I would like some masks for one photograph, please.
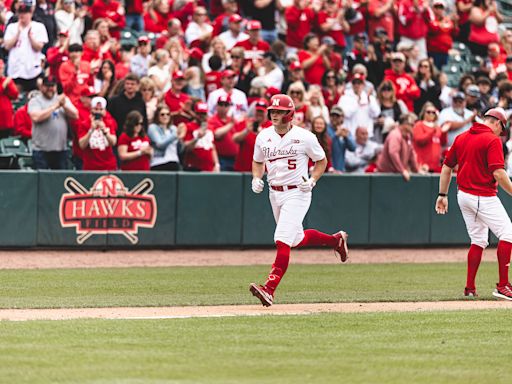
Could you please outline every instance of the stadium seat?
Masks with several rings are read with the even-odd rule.
[[[19,160],[24,159],[22,162],[25,166],[29,162],[31,165],[32,157],[32,153],[22,140],[18,137],[11,137],[0,140],[0,154],[2,157],[1,163],[2,163],[0,168],[5,169],[16,169],[20,168]]]

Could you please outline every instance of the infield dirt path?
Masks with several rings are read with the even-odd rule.
[[[494,309],[512,309],[512,302],[498,301],[476,301],[361,303],[324,303],[302,304],[278,304],[266,309],[259,305],[143,308],[139,307],[121,308],[39,309],[0,309],[0,320],[20,321],[31,320],[60,320],[85,318],[108,319],[149,319],[238,316],[287,315],[323,313],[334,313],[418,311]],[[16,251],[0,251],[0,269],[94,268],[140,267],[201,266],[272,264],[276,253],[271,248],[260,250],[188,250],[94,251],[42,250]],[[447,249],[433,248],[431,249],[351,249],[349,263],[421,263],[444,262],[466,262],[467,248],[451,248]],[[291,264],[331,264],[337,262],[332,251],[320,250],[301,250],[292,252]],[[496,257],[494,248],[484,251],[484,261],[494,261]]]

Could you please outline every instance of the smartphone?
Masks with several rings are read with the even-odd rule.
[[[100,113],[93,113],[93,119],[98,121],[101,120],[102,120],[102,114]]]

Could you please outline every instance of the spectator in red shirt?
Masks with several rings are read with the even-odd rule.
[[[144,30],[144,21],[142,16],[143,10],[143,0],[125,0],[126,14],[126,27],[134,30],[140,32]]]
[[[245,52],[245,63],[251,61],[254,68],[254,61],[257,60],[261,62],[263,58],[263,53],[270,51],[270,45],[266,41],[262,40],[260,36],[260,32],[262,27],[260,22],[256,20],[252,20],[247,23],[246,29],[249,36],[249,39],[236,43],[234,47],[240,47],[244,48]]]
[[[399,22],[398,26],[398,30],[400,38],[400,42],[405,42],[417,47],[419,50],[419,59],[427,58],[427,51],[426,40],[428,29],[428,24],[432,16],[432,12],[429,6],[429,0],[401,0],[399,4],[398,13],[398,18]]]
[[[308,4],[309,0],[294,0],[293,5],[289,6],[285,11],[285,17],[287,25],[286,42],[288,49],[293,48],[296,50],[302,48],[304,39],[313,29],[316,18],[315,12],[313,10]]]
[[[185,47],[184,37],[183,36],[184,32],[182,28],[182,24],[181,21],[175,18],[171,18],[167,23],[167,29],[161,32],[160,36],[157,39],[155,43],[155,50],[160,49],[165,47],[170,39],[176,39],[180,42],[183,47]]]
[[[240,172],[250,172],[252,169],[252,165],[255,142],[258,134],[261,130],[269,126],[269,121],[267,118],[267,112],[268,102],[264,99],[260,99],[255,102],[255,110],[254,119],[248,120],[246,125],[241,124],[237,127],[241,129],[233,135],[233,140],[239,144],[239,150],[235,160],[234,170]]]
[[[342,53],[345,49],[346,45],[345,34],[350,31],[350,26],[345,18],[345,8],[340,6],[338,0],[325,0],[324,10],[318,11],[317,20],[318,24],[321,31],[324,36],[329,36],[333,38],[336,44],[337,49]]]
[[[61,82],[59,75],[59,69],[62,63],[69,60],[69,54],[68,50],[69,46],[69,35],[67,31],[62,31],[58,33],[57,44],[54,46],[47,49],[46,56],[46,60],[50,70],[50,74],[57,79],[59,83]]]
[[[440,70],[448,62],[448,53],[453,45],[453,38],[458,34],[458,27],[456,19],[453,14],[451,18],[445,14],[445,4],[444,0],[435,0],[433,3],[433,12],[435,17],[431,19],[428,25],[429,29],[428,33],[427,46],[429,56],[433,58],[435,66]]]
[[[390,80],[395,87],[397,99],[404,101],[409,111],[414,111],[414,100],[420,97],[421,92],[414,79],[409,74],[405,73],[405,56],[401,52],[391,54],[391,68],[385,71],[385,80]]]
[[[234,132],[241,130],[236,127],[242,124],[245,126],[245,120],[237,121],[232,117],[228,117],[228,111],[232,105],[231,98],[227,95],[223,95],[218,98],[217,102],[216,113],[208,119],[208,129],[214,132],[215,145],[219,159],[220,167],[221,171],[233,171],[234,167],[235,159],[239,149],[238,144],[234,141],[233,136]]]
[[[62,83],[63,91],[70,99],[74,104],[80,96],[82,89],[93,85],[93,79],[91,75],[91,69],[90,64],[86,61],[82,60],[82,55],[83,49],[81,45],[77,44],[72,44],[69,48],[69,60],[65,62],[60,66],[59,73],[59,77]]]
[[[153,155],[153,149],[150,144],[150,141],[144,129],[144,119],[141,113],[137,111],[133,111],[127,114],[124,126],[124,131],[119,138],[118,143],[118,153],[121,164],[120,168],[124,171],[150,171],[150,161]]]
[[[113,38],[120,39],[120,31],[124,28],[126,24],[125,15],[125,10],[123,6],[118,1],[114,0],[95,0],[91,7],[91,11],[93,20],[100,18],[106,18],[108,21],[110,33]]]
[[[85,119],[79,122],[78,127],[79,146],[83,151],[83,170],[102,170],[106,171],[113,170],[117,170],[117,161],[112,148],[116,145],[117,139],[116,133],[117,125],[113,118],[109,118],[106,114],[106,107],[107,103],[105,99],[101,97],[94,97],[91,102],[91,112],[89,119]]]
[[[148,32],[159,33],[166,31],[168,27],[168,23],[172,17],[171,9],[168,0],[156,0],[149,3],[147,11],[143,14],[144,24],[144,30]]]
[[[223,13],[217,16],[214,20],[212,24],[213,28],[212,36],[216,36],[228,30],[229,22],[230,17],[238,12],[238,5],[236,0],[222,0],[222,7],[224,11]]]
[[[486,56],[487,48],[490,43],[499,43],[499,38],[498,29],[499,23],[503,22],[503,17],[499,12],[495,1],[483,0],[475,0],[469,14],[470,32],[468,39],[468,44],[472,54],[484,57]]]
[[[89,30],[86,34],[85,38],[85,42],[83,46],[83,53],[81,59],[90,63],[91,73],[95,73],[100,69],[101,63],[105,60],[110,60],[114,63],[114,60],[110,52],[111,51],[101,52],[100,49],[100,33],[96,30]]]
[[[459,18],[458,23],[460,27],[458,37],[457,35],[457,40],[463,42],[467,44],[470,31],[470,27],[469,16],[471,9],[473,6],[473,0],[456,0],[456,6],[458,18]]]
[[[299,60],[304,71],[306,81],[312,84],[321,84],[322,76],[330,67],[329,57],[327,55],[327,45],[324,44],[320,45],[320,42],[317,36],[313,34],[308,34],[304,40],[304,50],[299,51],[298,54]]]
[[[186,124],[186,133],[184,139],[184,147],[185,151],[184,160],[184,170],[189,171],[196,171],[219,172],[220,166],[218,157],[214,142],[214,133],[208,127],[207,121],[208,105],[203,102],[197,102],[194,107],[197,118],[193,121]],[[178,129],[183,129],[179,127]]]
[[[370,0],[368,6],[368,31],[371,42],[376,42],[378,39],[376,35],[376,30],[381,27],[387,33],[388,41],[394,41],[395,27],[395,19],[394,15],[395,7],[395,0]]]
[[[0,59],[0,138],[10,137],[14,132],[14,115],[12,101],[17,99],[19,95],[18,89],[12,79],[4,76],[5,69],[5,65],[4,61]]]
[[[343,88],[342,83],[340,79],[333,70],[329,70],[324,73],[322,80],[322,93],[324,98],[325,104],[329,110],[335,105],[337,104],[343,92]]]
[[[183,88],[186,86],[186,82],[184,74],[182,71],[176,71],[172,76],[171,87],[164,96],[165,103],[169,106],[173,122],[177,125],[182,122],[186,122],[190,121],[190,99],[189,95],[183,92]]]
[[[417,163],[426,171],[438,173],[441,171],[441,164],[442,148],[447,142],[447,133],[449,126],[445,124],[442,129],[437,123],[439,112],[432,102],[426,102],[420,112],[419,119],[415,124],[413,130],[413,143],[417,156]]]

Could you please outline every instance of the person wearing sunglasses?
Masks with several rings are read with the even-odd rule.
[[[156,109],[153,122],[148,129],[148,133],[153,149],[153,156],[150,165],[152,171],[177,171],[181,169],[179,155],[180,144],[184,137],[185,133],[183,129],[180,130],[173,124],[170,111],[167,105],[161,103]]]
[[[150,144],[150,140],[146,134],[144,126],[144,119],[141,113],[137,111],[132,111],[127,115],[124,127],[124,131],[119,138],[118,145],[118,154],[121,161],[121,170],[126,171],[150,171],[150,161],[153,155],[153,149]]]

